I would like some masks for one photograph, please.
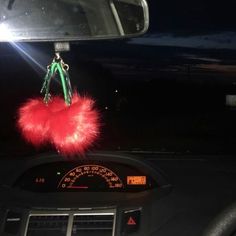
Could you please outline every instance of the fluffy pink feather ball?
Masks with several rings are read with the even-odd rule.
[[[22,134],[26,140],[36,146],[38,146],[50,142],[62,155],[71,156],[79,153],[82,154],[88,149],[99,136],[100,123],[99,122],[99,114],[94,108],[94,101],[87,97],[82,97],[75,93],[73,97],[71,106],[67,106],[62,98],[58,97],[54,97],[47,105],[39,98],[28,100],[19,110],[18,126]]]
[[[36,99],[31,99],[29,100],[19,108],[19,117],[17,122],[17,126],[18,126],[24,138],[29,142],[38,147],[46,142],[48,138],[49,128],[48,120],[51,115],[51,112],[48,106],[46,106],[42,99],[43,98],[34,98]]]
[[[55,99],[52,103],[53,115],[49,121],[51,141],[56,148],[61,154],[65,155],[70,156],[76,153],[83,153],[87,148],[91,146],[98,136],[99,134],[99,117],[98,113],[94,108],[94,102],[92,99],[85,97],[80,97],[76,94],[74,94],[71,105],[67,106],[63,103],[63,109],[58,109],[60,103],[61,103],[60,99]]]

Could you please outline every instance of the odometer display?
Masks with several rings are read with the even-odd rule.
[[[57,188],[63,191],[92,191],[96,190],[99,191],[119,189],[125,188],[122,181],[114,172],[107,168],[103,166],[99,165],[81,165],[71,170],[63,176]]]
[[[147,182],[146,177],[147,176],[127,176],[127,185],[146,185]]]

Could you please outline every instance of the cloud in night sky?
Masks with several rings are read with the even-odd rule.
[[[236,50],[236,32],[224,32],[220,33],[200,35],[198,35],[178,36],[170,34],[146,34],[144,37],[131,39],[129,42],[131,44],[147,45],[154,46],[164,46],[185,47],[189,48],[212,49],[232,49]]]

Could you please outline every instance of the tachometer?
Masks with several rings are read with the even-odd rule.
[[[104,191],[124,188],[124,185],[121,179],[112,171],[106,167],[99,165],[80,165],[66,173],[60,181],[57,188],[63,191],[63,190],[68,191],[77,191],[81,190],[86,191],[92,191],[97,190]]]

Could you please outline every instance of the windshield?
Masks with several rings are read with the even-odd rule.
[[[236,94],[236,28],[232,6],[218,6],[214,2],[214,9],[208,14],[210,4],[203,1],[196,6],[188,6],[191,12],[180,10],[185,3],[181,1],[180,6],[172,7],[173,12],[169,13],[172,17],[167,17],[167,3],[162,2],[150,1],[151,24],[149,32],[142,37],[127,40],[71,43],[71,51],[62,55],[65,62],[70,65],[70,75],[73,86],[82,94],[87,94],[95,98],[97,107],[101,115],[101,134],[98,141],[91,150],[111,150],[145,152],[169,152],[213,154],[236,154],[236,105],[234,96],[227,96]],[[37,151],[24,141],[16,128],[17,108],[28,98],[39,96],[45,73],[46,67],[51,61],[53,53],[53,43],[39,43],[10,45],[3,42],[0,46],[0,65],[1,77],[0,81],[1,95],[1,151],[11,153],[34,153],[42,151],[52,150],[49,145]],[[53,80],[54,93],[61,91],[61,86]],[[219,21],[217,12],[224,15]],[[200,13],[202,21],[195,20]],[[15,1],[14,6],[20,5],[20,1]]]

